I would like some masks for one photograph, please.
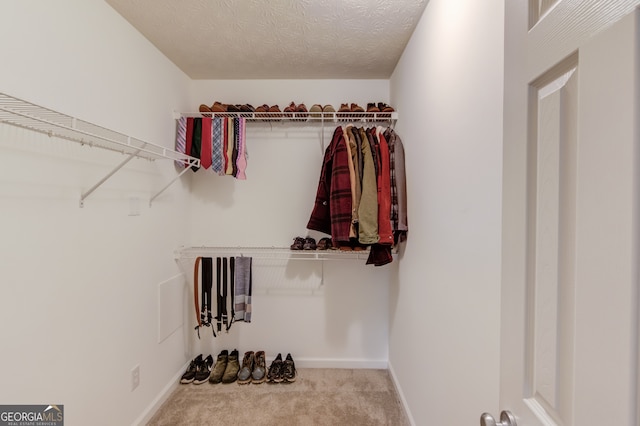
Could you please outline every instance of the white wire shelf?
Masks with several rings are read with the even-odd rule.
[[[186,112],[176,113],[175,118],[186,117],[243,117],[250,121],[281,122],[299,122],[323,123],[362,122],[395,123],[398,118],[398,112],[302,112],[244,112]]]
[[[24,128],[54,137],[61,138],[89,146],[117,152],[129,156],[95,185],[81,195],[80,207],[89,195],[129,161],[133,158],[140,158],[152,161],[159,159],[170,159],[191,166],[199,166],[199,159],[180,153],[171,149],[135,138],[77,118],[31,103],[0,92],[0,122]],[[175,179],[152,197],[151,202],[172,183]]]
[[[346,251],[337,249],[321,250],[292,250],[286,247],[226,247],[204,246],[199,246],[195,247],[181,247],[175,251],[175,260],[192,260],[198,257],[215,257],[230,256],[239,257],[244,256],[261,259],[286,260],[311,260],[309,261],[340,260],[367,259],[369,255],[369,250],[351,251]]]

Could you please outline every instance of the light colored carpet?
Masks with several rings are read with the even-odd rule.
[[[298,378],[294,384],[264,384],[256,385],[220,384],[180,385],[160,408],[147,425],[192,425],[312,426],[330,425],[335,426],[406,426],[410,425],[387,370],[361,369],[298,369]]]

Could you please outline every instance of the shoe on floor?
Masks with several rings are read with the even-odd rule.
[[[195,376],[193,383],[196,384],[201,384],[206,382],[209,380],[213,363],[213,357],[209,354],[199,365],[196,371]]]
[[[227,366],[228,360],[228,350],[222,350],[217,357],[216,362],[211,372],[209,380],[211,384],[216,384],[221,382]]]
[[[295,382],[297,377],[297,373],[294,362],[290,353],[287,355],[283,365],[283,370],[282,377],[284,383],[291,383]]]
[[[283,381],[282,373],[283,365],[282,356],[279,352],[276,357],[272,362],[268,370],[267,379],[269,383],[279,383]]]
[[[238,373],[237,380],[238,384],[247,384],[251,382],[251,377],[253,369],[254,363],[254,351],[247,351],[244,355],[242,365]]]
[[[185,372],[182,376],[180,382],[182,384],[186,384],[191,383],[194,381],[196,373],[198,366],[203,362],[202,353],[195,358],[191,361]]]
[[[226,368],[222,377],[222,383],[226,384],[235,382],[237,379],[238,373],[240,369],[238,358],[238,351],[234,349],[229,355],[227,361]]]
[[[265,382],[267,373],[266,367],[265,352],[263,351],[257,351],[254,355],[254,367],[251,376],[251,382],[254,384],[260,384]]]

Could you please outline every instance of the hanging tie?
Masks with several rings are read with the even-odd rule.
[[[202,118],[194,118],[193,125],[193,132],[191,148],[190,153],[191,156],[200,159],[201,157],[201,152],[202,130]],[[194,165],[190,168],[195,172],[200,168]]]
[[[212,117],[202,117],[202,126],[201,149],[201,165],[206,171],[210,168],[212,164]]]
[[[216,117],[213,119],[212,140],[212,171],[218,174],[222,171],[223,167],[222,138],[222,120],[220,117]]]
[[[176,151],[182,154],[186,154],[186,124],[187,120],[186,117],[180,117],[177,123],[176,149]],[[177,166],[181,167],[185,166],[184,162],[176,160],[175,162]]]
[[[191,155],[191,151],[193,138],[194,124],[194,118],[192,117],[188,117],[187,120],[186,125],[185,148],[185,154],[190,155]],[[186,163],[185,162],[184,167],[188,167],[189,165],[190,164]]]

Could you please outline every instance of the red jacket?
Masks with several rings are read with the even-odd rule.
[[[352,203],[350,177],[348,162],[348,153],[344,136],[341,127],[337,127],[333,135],[331,143],[326,149],[314,206],[307,227],[308,229],[330,234],[334,242],[349,242],[349,232],[352,216]]]

